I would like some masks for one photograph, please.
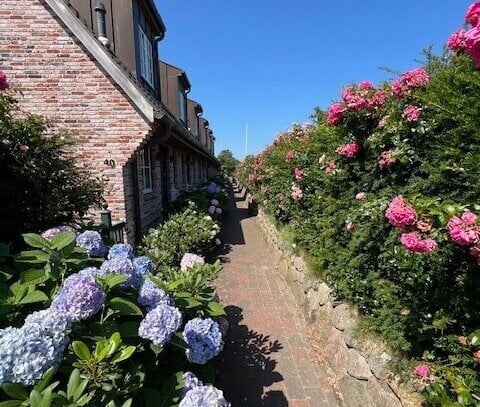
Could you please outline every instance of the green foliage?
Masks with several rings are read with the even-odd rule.
[[[149,233],[145,238],[142,247],[143,252],[149,256],[154,262],[157,267],[179,265],[182,256],[186,253],[202,253],[206,254],[212,251],[215,246],[214,240],[219,231],[219,227],[211,218],[201,211],[191,202],[188,207],[181,213],[172,215],[168,220]]]
[[[217,159],[219,160],[223,170],[229,175],[232,175],[236,168],[239,163],[239,161],[234,157],[233,153],[229,150],[223,150],[218,154]]]
[[[10,95],[3,92],[0,95],[0,132],[2,139],[0,143],[0,223],[0,241],[19,244],[20,233],[27,231],[40,231],[56,225],[78,221],[93,206],[99,206],[101,202],[102,190],[101,184],[86,171],[80,170],[70,153],[67,158],[66,152],[72,149],[74,143],[68,134],[59,133],[42,118],[35,115],[17,115],[17,101]]]
[[[426,68],[431,82],[425,87],[416,89],[402,99],[389,96],[383,107],[368,111],[349,111],[337,126],[328,126],[325,121],[326,114],[317,109],[313,117],[314,123],[310,128],[296,127],[280,136],[259,156],[249,158],[237,168],[237,177],[254,193],[267,212],[289,228],[295,245],[307,254],[317,276],[330,284],[339,297],[357,305],[372,330],[381,333],[391,346],[406,356],[426,359],[435,369],[438,380],[429,386],[426,394],[433,405],[475,405],[478,401],[479,362],[472,359],[472,353],[460,358],[451,340],[479,328],[478,297],[480,291],[479,266],[466,248],[454,244],[448,236],[446,225],[451,216],[469,210],[478,212],[480,199],[480,180],[478,176],[478,162],[480,155],[480,99],[480,74],[469,57],[461,54],[446,58],[437,58],[427,54]],[[427,235],[439,244],[438,250],[427,254],[418,254],[407,251],[400,243],[401,231],[391,226],[385,216],[388,204],[396,195],[401,195],[417,209],[419,220],[428,219],[432,224],[432,230]],[[342,158],[335,152],[338,147],[354,141],[362,145],[362,151],[353,158]],[[422,108],[420,120],[410,123],[402,116],[407,104]],[[381,168],[378,162],[380,155],[387,150],[392,150],[395,161],[391,167]],[[297,201],[291,196],[293,183],[303,190],[303,197]],[[295,179],[294,168],[304,170],[304,179]],[[366,200],[354,199],[359,192],[366,192]],[[330,161],[335,161],[336,168],[329,173],[327,169]],[[388,92],[391,85],[385,84],[380,87]],[[287,152],[294,152],[293,158],[287,158]],[[350,223],[355,229],[346,230]]]

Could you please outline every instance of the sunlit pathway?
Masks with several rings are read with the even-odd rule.
[[[231,202],[223,229],[223,242],[231,246],[224,269],[218,281],[218,291],[223,304],[227,306],[228,318],[231,326],[227,336],[225,348],[220,357],[218,387],[222,389],[232,406],[309,407],[338,406],[337,402],[323,367],[310,352],[307,340],[307,330],[297,312],[293,298],[286,285],[276,272],[276,266],[254,217],[249,217],[245,200],[241,193],[235,192],[235,202]]]

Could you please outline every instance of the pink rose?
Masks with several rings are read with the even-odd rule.
[[[416,375],[422,378],[426,378],[430,376],[430,367],[425,364],[421,364],[416,367],[415,372]]]
[[[423,239],[415,232],[408,233],[402,233],[400,240],[403,246],[408,250],[415,253],[428,253],[438,248],[438,244],[432,239]]]
[[[357,143],[350,143],[343,146],[341,146],[336,149],[336,153],[343,157],[352,158],[360,152],[361,148],[361,146]]]
[[[295,152],[291,150],[287,152],[285,156],[285,162],[290,162],[295,156]]]
[[[404,201],[402,196],[396,196],[391,202],[386,212],[386,216],[392,225],[397,228],[403,228],[409,225],[415,224],[417,219],[417,213],[413,207],[409,205]]]
[[[464,223],[468,225],[475,225],[477,221],[477,217],[473,212],[469,211],[462,214],[461,218]]]
[[[411,105],[407,105],[405,108],[402,116],[409,122],[414,122],[418,121],[421,115],[421,108]]]
[[[23,153],[27,153],[30,149],[31,148],[27,145],[20,145],[19,150]]]
[[[303,179],[304,175],[304,173],[301,169],[297,168],[295,168],[294,173],[296,179],[299,180]]]
[[[430,231],[432,228],[432,221],[428,219],[420,219],[416,224],[416,226],[420,231],[425,233]]]
[[[2,144],[6,145],[7,146],[11,145],[12,143],[10,140],[5,138],[6,139],[2,139]]]
[[[318,161],[320,165],[323,165],[324,164],[326,159],[326,155],[324,153],[319,159]]]
[[[215,213],[217,208],[216,207],[212,205],[212,206],[209,207],[208,212],[209,214],[213,216]]]
[[[335,171],[336,167],[336,165],[334,161],[330,161],[325,170],[325,171],[327,174],[331,174]]]
[[[466,47],[465,40],[465,35],[466,31],[464,29],[460,29],[451,35],[446,44],[446,46],[450,49],[454,51],[458,51],[463,49]]]
[[[389,118],[388,116],[384,116],[379,122],[378,124],[378,128],[381,129],[385,128],[385,126],[386,126],[388,122],[388,118]]]
[[[473,4],[468,7],[465,19],[466,24],[469,24],[475,27],[477,26],[479,21],[480,15],[480,2],[477,2]]]
[[[364,200],[368,197],[367,196],[365,192],[360,192],[356,194],[355,199],[358,200]]]
[[[378,163],[381,169],[387,168],[393,165],[395,162],[394,152],[392,150],[388,150],[381,153],[379,159],[378,158]]]
[[[335,125],[339,123],[343,118],[346,109],[345,108],[342,104],[338,103],[333,103],[330,107],[328,111],[327,118],[327,123],[330,125]]]
[[[387,92],[383,90],[380,90],[373,94],[373,95],[368,101],[369,106],[372,107],[380,107],[384,105],[386,103],[388,96]]]
[[[364,89],[372,89],[374,88],[374,84],[372,82],[368,81],[363,81],[358,84],[358,88],[363,90]]]
[[[0,70],[0,91],[4,91],[4,90],[8,89],[9,85],[7,80],[7,76],[4,71]]]
[[[216,208],[215,212],[217,215],[221,215],[222,213],[222,209],[220,208]]]
[[[480,26],[476,26],[465,33],[465,45],[467,53],[473,58],[476,64],[477,68],[480,68]]]
[[[478,259],[480,259],[480,247],[476,246],[471,246],[469,250],[470,255]]]
[[[447,225],[447,228],[449,232],[449,235],[453,242],[459,245],[465,246],[472,245],[476,244],[480,239],[480,230],[475,224],[476,219],[476,215],[470,212],[467,212],[462,215],[462,219],[456,216],[452,216]],[[463,218],[465,217],[466,221]]]
[[[281,193],[279,193],[277,194],[277,198],[279,201],[283,201],[284,197],[285,196]]]
[[[353,233],[355,230],[355,226],[352,222],[348,222],[346,226],[346,230],[351,233]]]
[[[297,201],[303,198],[303,192],[298,186],[294,185],[292,187],[292,193],[291,195],[293,199]]]

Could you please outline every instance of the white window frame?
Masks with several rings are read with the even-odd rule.
[[[148,37],[145,33],[141,26],[138,26],[139,32],[140,70],[141,77],[154,89],[154,81],[153,58],[153,49],[152,44]]]
[[[143,185],[143,194],[147,194],[153,192],[153,180],[152,173],[151,156],[151,152],[149,146],[142,148],[141,159],[141,166]],[[149,187],[145,186],[149,185]]]

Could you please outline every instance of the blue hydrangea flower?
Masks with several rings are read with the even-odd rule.
[[[211,194],[215,194],[220,192],[221,189],[220,188],[216,183],[212,182],[207,186],[207,192]]]
[[[226,401],[223,395],[223,392],[212,386],[208,385],[209,386],[197,386],[188,391],[185,396],[180,403],[178,407],[230,407],[230,403]]]
[[[182,390],[182,397],[184,397],[188,391],[198,386],[203,386],[203,384],[193,373],[189,372],[184,372],[183,377],[184,382],[184,386]]]
[[[118,257],[107,261],[103,263],[100,269],[100,277],[111,273],[123,275],[127,277],[127,280],[121,285],[124,287],[133,287],[137,286],[137,279],[133,265],[132,261],[127,258]]]
[[[77,236],[76,241],[77,246],[81,247],[87,250],[88,254],[93,257],[101,257],[105,256],[106,251],[106,247],[103,241],[101,236],[99,232],[93,231],[85,231]]]
[[[160,304],[149,312],[146,315],[140,324],[138,333],[140,337],[151,340],[156,346],[162,346],[171,339],[171,336],[180,328],[182,321],[182,316],[179,310],[175,307],[163,304]]]
[[[139,292],[138,299],[138,303],[142,305],[149,311],[150,311],[160,304],[170,305],[174,305],[172,300],[169,296],[165,291],[158,287],[150,280],[146,280],[142,285]]]
[[[90,276],[95,277],[99,277],[103,275],[103,273],[98,268],[94,267],[88,267],[84,269],[83,269],[78,272],[78,274]]]
[[[68,321],[60,315],[50,310],[43,310],[32,314],[27,317],[24,324],[21,328],[7,328],[0,331],[0,345],[1,375],[4,381],[18,383],[29,386],[36,383],[50,367],[59,365],[62,359],[64,351],[68,343],[67,329],[69,325]]]
[[[48,229],[41,234],[42,237],[48,240],[50,240],[56,235],[65,232],[75,232],[75,230],[71,227],[67,225],[61,225],[63,226],[59,226]]]
[[[180,264],[181,271],[186,272],[187,270],[195,265],[199,265],[201,266],[205,264],[205,259],[202,257],[195,254],[189,253],[185,253],[182,258]]]
[[[141,256],[139,257],[135,257],[132,262],[135,269],[135,272],[138,277],[144,276],[148,273],[153,273],[153,262],[146,256]]]
[[[66,279],[61,290],[57,293],[52,302],[51,307],[52,310],[64,316],[71,322],[76,322],[87,319],[96,314],[101,308],[105,301],[106,295],[93,276],[79,273],[72,275]]]
[[[223,348],[224,343],[217,323],[209,318],[206,319],[196,318],[187,322],[184,328],[183,335],[184,339],[189,347],[186,353],[189,361],[193,363],[204,364],[209,360],[218,355]]]
[[[117,243],[119,244],[114,244],[110,249],[108,253],[108,259],[110,260],[116,258],[122,258],[133,259],[134,255],[134,253],[133,249],[131,245],[127,244]]]

